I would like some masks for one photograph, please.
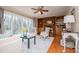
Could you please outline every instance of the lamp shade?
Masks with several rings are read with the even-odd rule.
[[[75,22],[74,15],[68,15],[64,17],[64,23],[74,23]]]

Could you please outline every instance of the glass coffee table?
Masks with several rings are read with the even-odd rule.
[[[33,39],[34,41],[34,46],[36,43],[36,36],[32,35],[27,35],[29,36],[23,36],[19,38],[22,38],[22,41],[23,43],[26,38],[28,42],[27,41],[28,45],[27,43],[28,47],[29,50],[30,46],[30,39],[35,38]]]

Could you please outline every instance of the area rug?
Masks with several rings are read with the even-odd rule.
[[[53,37],[50,37],[46,39],[40,38],[38,35],[36,39],[36,44],[35,46],[32,38],[30,41],[30,49],[27,48],[27,39],[23,42],[22,43],[22,39],[18,37],[20,36],[14,36],[11,38],[10,36],[10,42],[0,45],[0,53],[46,53],[48,50],[50,46],[53,41]],[[9,40],[9,39],[8,38],[8,40]]]

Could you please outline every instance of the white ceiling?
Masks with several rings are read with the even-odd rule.
[[[43,8],[48,10],[48,12],[45,12],[45,13],[41,15],[40,13],[32,13],[35,11],[30,8],[38,8],[38,6],[1,6],[1,8],[5,8],[3,9],[16,13],[20,14],[24,16],[27,16],[33,18],[41,18],[46,17],[57,16],[61,16],[66,15],[66,14],[70,7],[68,6],[43,6],[45,7]]]

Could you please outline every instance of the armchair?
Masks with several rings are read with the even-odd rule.
[[[62,38],[64,47],[63,53],[64,52],[66,52],[66,48],[69,47],[70,48],[74,47],[75,49],[76,54],[78,51],[78,47],[77,49],[78,45],[79,37],[78,38],[78,33],[63,33],[62,37],[63,36]],[[71,43],[71,47],[70,45]],[[68,39],[68,37],[69,37],[69,38]],[[69,40],[70,39],[72,40]],[[69,42],[69,43],[68,44],[68,42]],[[72,45],[72,43],[73,43],[73,44]]]
[[[50,28],[46,27],[45,30],[46,31],[41,32],[40,36],[45,39],[49,37],[49,34]]]

